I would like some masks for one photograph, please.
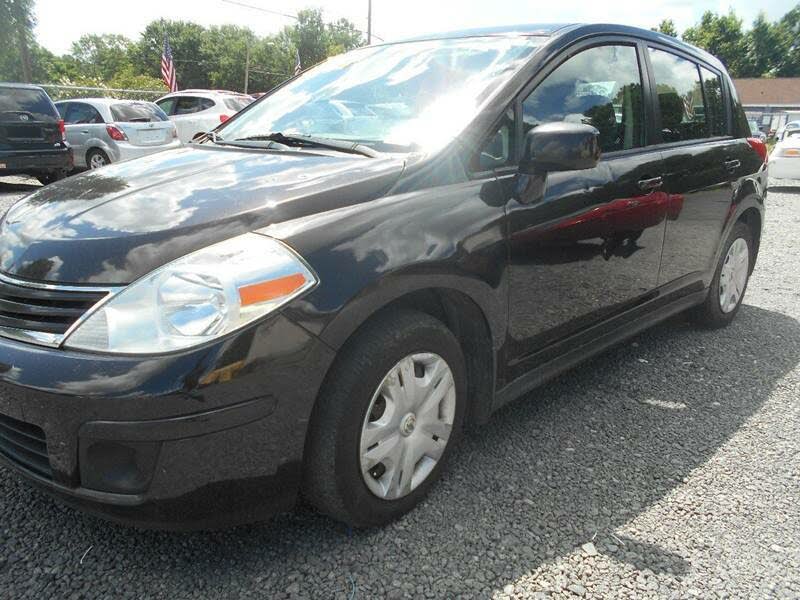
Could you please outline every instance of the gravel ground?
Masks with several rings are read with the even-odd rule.
[[[800,367],[800,188],[780,187],[770,192],[767,225],[757,268],[736,323],[721,332],[696,331],[678,317],[597,358],[501,411],[488,425],[466,437],[443,480],[420,508],[383,530],[351,531],[305,508],[263,524],[214,533],[169,534],[125,529],[67,509],[0,467],[0,597],[51,598],[85,597],[232,598],[514,597],[800,598]],[[0,211],[34,186],[0,183]]]

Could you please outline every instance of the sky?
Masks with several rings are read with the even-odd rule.
[[[612,2],[583,1],[463,0],[451,2],[424,0],[373,0],[373,32],[387,41],[433,32],[485,26],[532,23],[611,22],[651,28],[665,18],[672,18],[681,32],[698,21],[706,10],[726,13],[732,7],[748,26],[762,9],[770,20],[779,18],[796,4],[797,0],[616,0]],[[106,0],[100,3],[83,0],[36,0],[36,12],[38,20],[37,33],[39,43],[56,54],[68,53],[72,42],[87,33],[118,33],[135,40],[148,22],[162,17],[196,22],[204,26],[230,24],[250,27],[258,36],[274,33],[293,21],[289,18],[263,12],[219,0]],[[360,29],[366,30],[368,0],[235,0],[241,3],[292,15],[304,7],[321,7],[326,20],[348,17]]]

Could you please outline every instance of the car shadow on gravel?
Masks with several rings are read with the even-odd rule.
[[[581,366],[498,412],[488,425],[470,432],[454,455],[449,470],[424,503],[400,521],[380,530],[352,531],[304,507],[266,523],[223,531],[180,534],[130,530],[70,510],[19,482],[7,483],[16,502],[24,502],[27,519],[2,522],[6,545],[0,553],[0,583],[24,578],[27,560],[42,567],[25,582],[56,594],[68,586],[112,593],[126,588],[159,597],[237,596],[279,597],[286,592],[304,597],[372,597],[386,595],[483,596],[510,584],[547,563],[576,552],[597,552],[640,569],[682,577],[691,567],[678,553],[617,531],[668,496],[702,465],[765,403],[776,384],[800,362],[800,322],[783,314],[745,305],[733,326],[715,331],[696,330],[679,316]],[[6,499],[5,514],[14,511]],[[590,540],[595,547],[581,549]]]
[[[30,193],[42,187],[40,183],[34,183],[32,179],[30,183],[14,182],[10,182],[0,179],[0,195],[14,193]],[[1,216],[4,211],[0,211],[0,216]]]

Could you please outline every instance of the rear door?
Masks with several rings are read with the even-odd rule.
[[[730,132],[730,126],[719,74],[670,48],[650,46],[647,51],[657,93],[656,115],[665,169],[665,188],[670,198],[659,284],[664,285],[685,278],[686,285],[702,279],[712,266],[732,199],[732,182],[742,163]]]
[[[163,111],[154,104],[146,102],[129,102],[114,103],[110,107],[111,115],[116,126],[125,133],[131,145],[147,147],[165,145],[172,142],[174,125]]]
[[[211,122],[206,111],[214,106],[214,101],[210,99],[196,96],[187,96],[177,96],[172,114],[170,118],[176,125],[179,137],[182,142],[189,142],[196,134],[207,132],[220,123],[218,122],[210,126]]]
[[[73,149],[73,154],[78,164],[84,164],[85,156],[93,140],[102,139],[106,137],[104,119],[96,108],[85,102],[71,101],[66,111],[65,126],[68,141]]]
[[[60,117],[51,100],[43,90],[35,88],[20,88],[0,87],[0,151],[9,151],[22,153],[46,150],[53,150],[55,145],[59,144],[62,138],[58,122]]]

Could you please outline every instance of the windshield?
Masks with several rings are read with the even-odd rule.
[[[358,142],[382,151],[436,150],[455,137],[469,122],[486,99],[522,65],[546,38],[523,36],[475,38],[413,42],[368,47],[329,59],[278,90],[219,130],[219,138],[230,141],[275,133],[316,136]]]

